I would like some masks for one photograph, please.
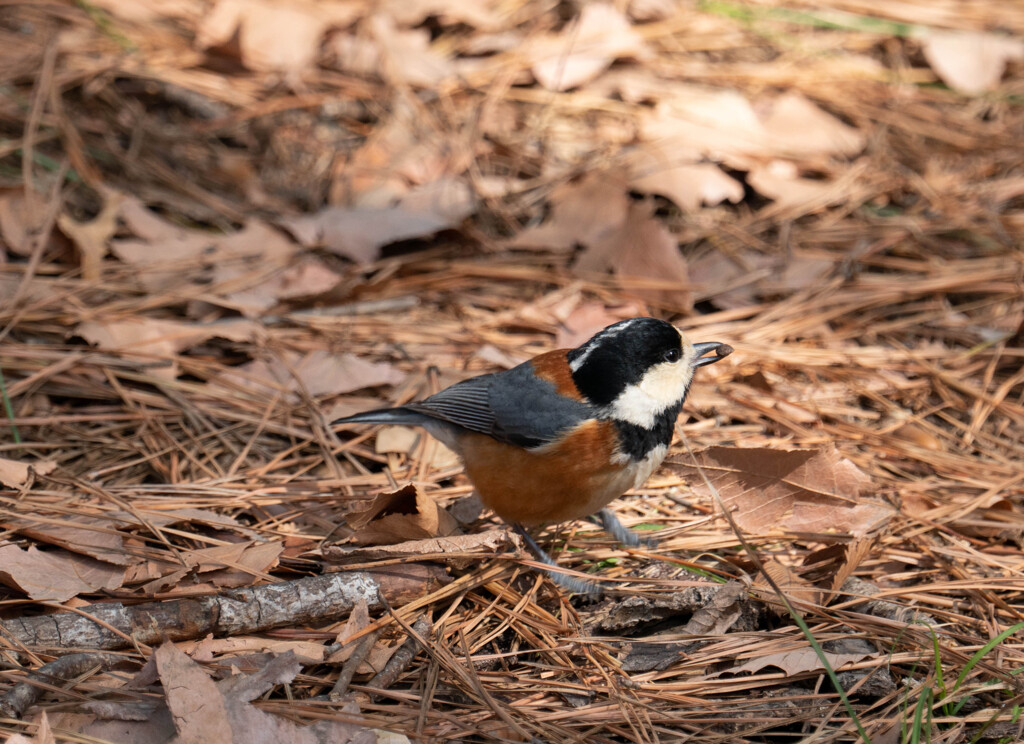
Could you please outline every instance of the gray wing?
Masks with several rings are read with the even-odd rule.
[[[559,395],[552,384],[535,376],[531,364],[527,362],[508,371],[477,377],[458,383],[418,403],[406,404],[403,408],[451,423],[469,430],[485,434],[504,442],[527,448],[541,446],[552,441],[561,433],[596,415],[596,409],[586,404]]]

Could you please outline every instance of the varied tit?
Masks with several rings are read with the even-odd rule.
[[[545,564],[555,565],[523,527],[596,516],[608,532],[625,545],[640,544],[635,534],[621,525],[607,505],[628,490],[640,486],[665,457],[695,369],[716,362],[733,352],[730,346],[718,342],[692,343],[670,323],[650,317],[635,317],[609,326],[575,349],[547,352],[506,371],[474,377],[453,385],[424,400],[393,408],[373,410],[336,420],[331,424],[391,424],[420,426],[458,454],[483,503],[520,533]],[[566,589],[583,593],[595,591],[594,584],[556,573],[552,577]]]

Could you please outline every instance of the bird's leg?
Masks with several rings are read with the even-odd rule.
[[[656,540],[649,537],[643,537],[623,525],[609,508],[603,508],[590,518],[602,526],[604,530],[622,545],[633,548],[644,547],[650,548],[656,546]]]
[[[572,593],[594,597],[598,597],[603,592],[598,582],[573,577],[556,570],[546,570],[551,579],[562,588]],[[511,523],[512,529],[523,538],[527,545],[543,563],[550,567],[558,568],[558,564],[538,544],[522,525],[515,523]]]

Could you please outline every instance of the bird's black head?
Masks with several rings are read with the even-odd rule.
[[[576,388],[594,405],[608,409],[611,416],[649,429],[658,415],[673,408],[677,411],[685,397],[695,368],[713,362],[731,352],[730,348],[717,342],[694,345],[669,322],[649,317],[639,317],[622,321],[605,328],[585,343],[567,353]],[[718,357],[700,358],[709,351],[716,351]]]

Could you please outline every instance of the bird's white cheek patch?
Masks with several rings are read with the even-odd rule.
[[[650,369],[638,384],[628,386],[610,406],[612,416],[619,419],[648,429],[652,428],[658,415],[683,399],[691,373],[688,365],[678,362],[660,364]]]

